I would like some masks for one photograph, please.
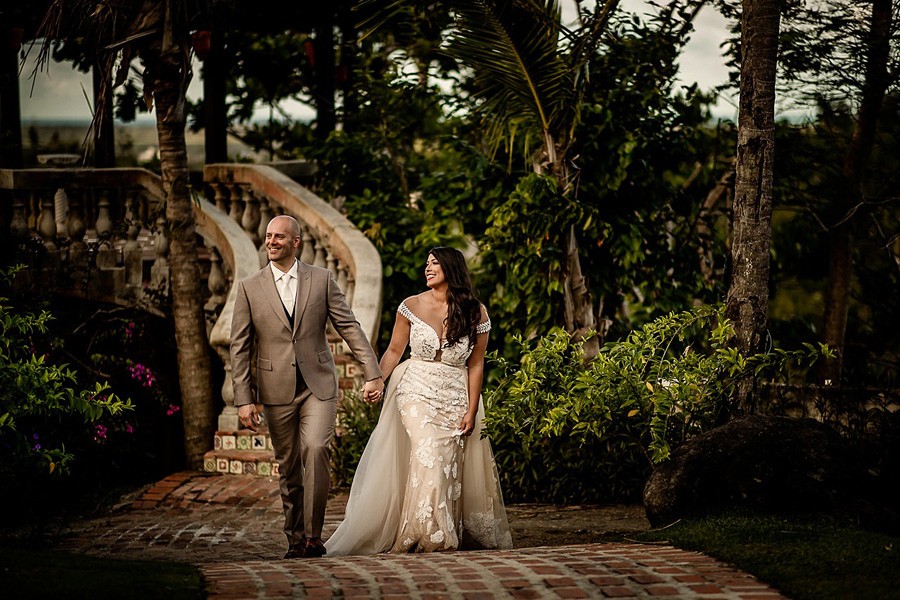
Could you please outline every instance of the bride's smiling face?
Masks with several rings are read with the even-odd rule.
[[[446,282],[444,274],[439,261],[430,253],[426,261],[424,275],[425,273],[426,283],[428,287],[433,288],[438,285]]]

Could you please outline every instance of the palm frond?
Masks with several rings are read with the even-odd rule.
[[[456,15],[456,24],[446,49],[447,53],[472,72],[477,96],[481,101],[480,109],[487,124],[489,141],[495,149],[504,141],[511,143],[518,130],[539,139],[548,131],[553,134],[564,128],[574,91],[572,72],[560,52],[560,8],[557,0],[467,0],[449,2]]]

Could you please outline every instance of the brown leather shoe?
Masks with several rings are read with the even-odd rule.
[[[307,545],[307,541],[305,538],[300,541],[301,542],[290,544],[288,550],[285,554],[283,558],[286,559],[291,559],[304,558],[307,556],[306,551]]]
[[[322,540],[323,539],[316,537],[318,538],[309,538],[306,543],[304,556],[308,558],[323,557],[326,553],[326,549]]]

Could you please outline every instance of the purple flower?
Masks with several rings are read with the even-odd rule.
[[[108,428],[101,424],[97,424],[95,427],[95,439],[99,438],[102,439],[106,439]]]
[[[180,407],[174,404],[169,404],[169,406],[166,412],[167,416],[171,416],[175,414],[180,411]]]
[[[140,363],[136,363],[128,367],[133,379],[141,383],[142,386],[148,388],[152,387],[155,382],[155,376],[151,369]]]
[[[134,430],[134,428],[131,424],[126,422],[125,425],[125,431],[129,434],[133,434]]]
[[[38,443],[33,446],[33,449],[36,451],[40,451],[42,447],[41,444]]]

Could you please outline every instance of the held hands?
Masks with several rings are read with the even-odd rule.
[[[257,430],[257,426],[260,422],[260,417],[256,405],[251,403],[252,404],[243,405],[238,408],[238,414],[240,423],[255,433]]]
[[[365,382],[362,389],[362,396],[364,401],[373,403],[381,400],[383,395],[384,385],[384,380],[380,377]]]

